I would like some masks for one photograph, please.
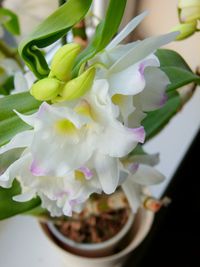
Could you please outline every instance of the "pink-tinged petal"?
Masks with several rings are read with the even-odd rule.
[[[78,169],[78,170],[82,172],[87,180],[91,179],[93,175],[93,172],[87,167],[83,166]]]
[[[37,161],[33,161],[30,168],[31,173],[35,176],[45,176],[46,175],[46,171],[45,173],[44,169],[41,168],[36,162]]]
[[[128,166],[128,170],[133,174],[134,173],[138,170],[139,166],[139,164],[137,163],[133,163]]]
[[[152,111],[161,108],[165,103],[167,99],[166,89],[168,85],[170,83],[169,79],[165,73],[161,70],[157,68],[153,67],[148,67],[145,71],[145,77],[146,85],[143,91],[140,95],[140,100],[143,112],[144,111]]]
[[[135,46],[127,53],[122,57],[112,66],[111,71],[114,72],[112,73],[121,71],[138,62],[155,52],[155,50],[164,45],[174,40],[178,34],[177,32],[173,32],[168,34],[154,37],[150,37],[140,42]]]
[[[133,133],[134,134],[137,141],[141,143],[144,143],[145,137],[145,131],[143,126],[136,128],[129,128],[129,131]]]
[[[160,107],[164,106],[168,98],[167,94],[165,93],[164,93],[160,100],[159,105]]]
[[[61,198],[65,196],[69,196],[71,194],[70,190],[63,190],[59,192],[58,192],[54,195],[55,199],[53,200],[59,199],[57,198]],[[52,198],[51,198],[52,200],[54,199]]]
[[[99,150],[101,153],[106,154],[112,157],[124,157],[134,149],[138,143],[139,142],[143,142],[144,140],[144,129],[143,127],[135,128],[128,128],[118,122],[110,122],[110,123],[109,127],[105,128],[105,129],[101,136],[99,136],[97,145]]]
[[[135,95],[139,93],[144,89],[145,85],[145,81],[144,77],[142,77],[140,72],[139,71],[139,64],[134,64],[123,70],[119,72],[114,72],[113,74],[110,70],[107,79],[111,88],[109,88],[111,96],[116,95],[114,94],[131,95]]]
[[[141,62],[139,66],[138,70],[139,68],[139,73],[140,73],[143,79],[144,79],[144,71],[146,66],[143,62],[142,63]]]

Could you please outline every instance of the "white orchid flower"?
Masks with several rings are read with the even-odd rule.
[[[77,170],[69,173],[65,176],[61,177],[57,176],[35,176],[31,173],[30,168],[32,160],[32,157],[30,153],[25,153],[22,157],[9,166],[9,167],[0,177],[0,186],[7,187],[11,186],[12,182],[15,177],[20,183],[22,190],[21,195],[14,196],[14,200],[20,202],[28,201],[33,198],[37,196],[41,198],[42,203],[42,207],[47,209],[51,214],[53,216],[62,216],[60,215],[72,216],[72,211],[80,212],[83,205],[92,193],[101,193],[101,186],[94,171],[86,167],[82,167]]]
[[[118,158],[123,157],[133,150],[138,143],[139,142],[144,142],[144,131],[143,127],[135,128],[128,128],[123,125],[118,119],[119,112],[118,107],[113,104],[110,97],[109,92],[109,86],[107,80],[97,80],[94,85],[90,92],[82,99],[87,102],[89,111],[89,115],[91,119],[90,123],[88,124],[90,129],[95,132],[96,138],[96,151],[93,158],[95,167],[104,191],[104,192],[109,194],[114,192],[118,184],[119,180],[119,169]]]
[[[121,171],[122,175],[126,176],[126,179],[123,180],[121,186],[125,193],[131,207],[134,213],[138,211],[137,210],[141,204],[143,195],[146,188],[147,187],[161,183],[165,178],[163,174],[162,174],[153,167],[153,166],[159,162],[158,154],[153,154],[155,155],[135,155],[127,160],[124,160],[123,164],[121,166]]]
[[[144,129],[140,124],[145,115],[144,111],[150,111],[160,107],[164,104],[166,87],[169,82],[168,78],[159,68],[159,60],[154,54],[157,48],[171,41],[176,37],[175,33],[151,38],[126,45],[119,45],[125,36],[140,22],[144,15],[144,13],[129,23],[121,33],[109,44],[105,50],[92,59],[90,64],[98,62],[105,67],[102,69],[98,69],[91,89],[77,98],[52,105],[43,102],[37,112],[31,115],[16,114],[33,129],[19,133],[7,144],[0,148],[0,155],[12,150],[20,148],[24,149],[24,153],[8,167],[0,176],[0,185],[6,187],[11,186],[15,176],[22,186],[22,194],[14,198],[18,201],[26,201],[35,196],[39,196],[42,202],[42,206],[50,211],[52,215],[59,216],[63,214],[71,215],[73,211],[80,211],[84,203],[92,193],[103,191],[108,194],[113,193],[120,184],[123,188],[134,212],[136,211],[141,202],[142,191],[145,186],[155,184],[163,180],[163,176],[152,167],[148,158],[131,158],[132,162],[125,160],[127,156],[139,143],[143,143],[145,135]],[[27,85],[21,80],[22,76],[18,75],[15,79],[17,88],[19,84]]]
[[[134,149],[137,144],[144,141],[144,131],[143,127],[135,128],[129,128],[124,126],[117,118],[119,113],[118,107],[113,104],[109,95],[109,88],[106,80],[97,80],[94,84],[90,92],[78,102],[72,104],[73,108],[65,107],[64,104],[58,105],[50,105],[43,103],[38,112],[29,116],[17,113],[22,120],[34,128],[33,130],[25,131],[18,134],[6,145],[0,149],[0,155],[11,149],[22,147],[29,149],[33,159],[30,168],[32,175],[37,176],[63,176],[70,172],[83,166],[90,159],[92,160],[99,180],[105,193],[112,193],[118,185],[119,179],[119,168],[118,159],[125,156]]]
[[[119,106],[123,121],[127,126],[129,115],[133,113],[136,109],[131,96],[140,96],[141,108],[140,112],[142,120],[143,116],[142,111],[150,111],[161,107],[165,103],[166,97],[165,91],[168,84],[169,84],[169,80],[165,73],[158,68],[160,65],[158,58],[153,54],[159,47],[168,43],[175,39],[178,33],[172,33],[161,36],[148,38],[142,41],[139,41],[124,45],[118,45],[141,21],[147,13],[143,13],[132,20],[114,39],[106,48],[104,51],[99,53],[96,57],[91,60],[91,63],[98,63],[104,67],[97,71],[96,78],[107,79],[110,87],[109,92],[111,97],[113,97],[113,102]],[[134,101],[138,101],[139,97]]]

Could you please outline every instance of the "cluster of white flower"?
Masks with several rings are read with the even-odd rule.
[[[82,88],[76,97],[67,98],[65,93],[61,93],[59,101],[51,105],[44,101],[37,112],[31,115],[23,115],[16,112],[23,121],[31,126],[32,130],[22,132],[18,134],[7,144],[0,149],[0,155],[15,148],[25,148],[20,158],[12,163],[0,177],[0,186],[11,187],[14,177],[21,183],[22,193],[13,198],[17,201],[27,201],[38,195],[42,201],[42,206],[50,211],[52,216],[71,215],[73,211],[79,212],[87,199],[94,192],[112,194],[120,184],[126,193],[132,209],[136,211],[141,201],[141,190],[143,186],[159,183],[163,180],[163,176],[151,166],[157,161],[157,155],[152,157],[145,155],[127,157],[128,155],[139,143],[143,143],[145,139],[145,131],[141,124],[146,112],[160,108],[165,103],[166,97],[165,90],[169,82],[168,78],[159,68],[159,59],[153,54],[157,48],[173,40],[176,35],[173,33],[158,37],[149,38],[145,40],[123,45],[118,45],[124,38],[142,19],[143,15],[130,22],[127,26],[105,49],[88,62],[89,69],[95,69],[94,75],[90,75],[88,84],[92,85],[87,89],[79,82],[78,86]],[[35,86],[32,90],[33,95],[38,93]],[[68,92],[69,84],[62,92]],[[54,93],[52,99],[56,99]]]

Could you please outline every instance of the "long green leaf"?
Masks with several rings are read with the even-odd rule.
[[[97,53],[106,47],[117,32],[122,19],[127,0],[110,0],[109,6],[106,15],[105,19],[99,24],[96,30],[96,32],[90,44],[89,45],[77,58],[73,72],[73,76],[76,76],[82,64],[84,64],[87,60],[91,58]]]
[[[169,78],[171,82],[167,89],[168,91],[172,91],[174,90],[190,83],[193,82],[197,84],[200,84],[200,77],[195,74],[192,72],[182,69],[178,67],[162,67],[161,69],[166,73]]]
[[[6,143],[15,135],[19,132],[29,129],[31,128],[26,124],[15,114],[14,109],[21,113],[25,114],[29,114],[32,113],[37,110],[41,102],[37,101],[27,92],[28,93],[23,93],[12,95],[7,96],[2,98],[0,98],[0,146],[1,146]]]
[[[3,26],[11,33],[15,35],[19,35],[20,33],[20,28],[18,18],[16,14],[9,10],[5,8],[0,8],[0,21]]]
[[[30,201],[21,203],[13,200],[12,199],[13,196],[20,194],[21,190],[19,183],[15,180],[13,183],[12,187],[8,189],[2,188],[0,186],[0,220],[2,220],[18,214],[26,212],[33,209],[38,206],[39,206],[41,202],[39,198],[35,198]]]
[[[156,135],[159,131],[163,129],[163,128],[176,113],[177,113],[181,106],[181,102],[180,97],[178,93],[174,91],[174,92],[169,93],[168,96],[169,97],[167,102],[164,106],[163,108],[150,112],[148,112],[146,118],[142,121],[142,125],[144,126],[146,134],[146,141]]]
[[[86,14],[91,6],[92,0],[69,0],[58,9],[38,26],[34,32],[26,39],[19,44],[19,52],[21,56],[30,69],[33,71],[38,78],[42,78],[48,75],[49,69],[46,61],[42,52],[37,48],[42,48],[47,46],[51,44],[60,38],[70,30],[72,26],[82,19]]]
[[[172,91],[183,86],[192,82],[194,82],[198,84],[200,84],[200,77],[192,72],[192,71],[188,65],[180,55],[176,52],[171,50],[165,49],[159,49],[156,53],[160,61],[161,65],[161,69],[166,73],[169,78],[171,83],[168,87],[168,91]]]

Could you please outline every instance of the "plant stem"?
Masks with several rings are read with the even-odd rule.
[[[86,32],[85,20],[84,19],[78,23],[77,24],[73,26],[72,30],[73,38],[74,36],[74,41],[82,46],[83,48],[87,46],[87,42],[88,40]]]
[[[5,56],[9,58],[13,58],[18,64],[23,70],[23,65],[17,52],[17,50],[9,48],[8,45],[7,45],[2,41],[0,41],[0,50]]]

